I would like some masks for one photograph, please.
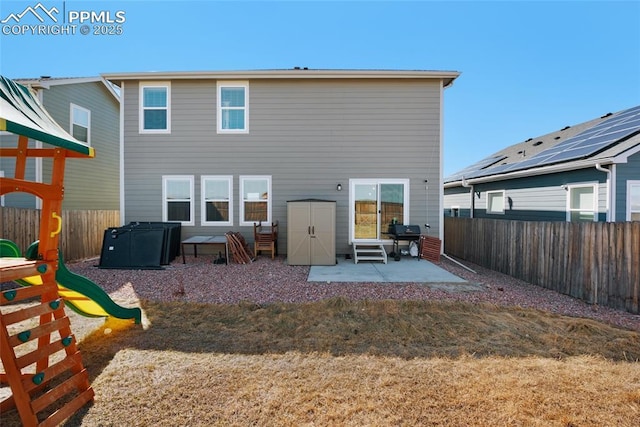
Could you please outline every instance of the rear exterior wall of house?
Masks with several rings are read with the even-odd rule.
[[[163,177],[181,176],[191,180],[194,212],[191,224],[182,224],[182,238],[197,235],[221,235],[228,231],[241,231],[248,241],[252,240],[253,227],[240,221],[240,181],[242,177],[269,177],[271,188],[271,219],[280,222],[279,253],[286,252],[287,230],[287,201],[311,198],[336,201],[336,254],[350,253],[350,180],[408,180],[404,190],[409,192],[409,223],[430,225],[429,234],[438,235],[441,220],[439,196],[441,185],[441,104],[442,84],[440,80],[415,79],[254,79],[242,83],[248,85],[248,133],[217,133],[217,80],[178,79],[163,83],[170,88],[170,133],[140,133],[140,81],[125,80],[122,90],[124,105],[124,221],[163,221]],[[202,176],[231,176],[231,223],[223,225],[203,225]]]

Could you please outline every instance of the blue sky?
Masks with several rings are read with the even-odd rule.
[[[10,78],[88,76],[109,72],[235,70],[303,67],[327,69],[395,69],[454,70],[463,73],[445,93],[444,172],[446,176],[509,145],[562,128],[640,104],[640,1],[445,1],[169,1],[149,0],[127,1],[40,1],[47,10],[56,7],[67,18],[70,11],[108,12],[113,21],[118,11],[125,12],[120,35],[83,35],[79,33],[58,35],[4,34],[18,29],[3,29],[0,39],[0,73]],[[0,1],[0,20],[38,4],[38,0],[28,1]],[[21,23],[37,24],[33,17],[25,16]]]

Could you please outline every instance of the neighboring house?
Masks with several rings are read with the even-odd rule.
[[[460,73],[451,71],[318,70],[295,69],[222,72],[125,73],[102,75],[120,88],[122,127],[122,221],[180,221],[183,238],[195,235],[221,235],[228,231],[240,231],[251,242],[254,221],[279,222],[279,254],[287,251],[287,201],[312,198],[336,201],[336,254],[347,254],[353,241],[376,241],[391,246],[386,230],[393,217],[406,224],[430,224],[430,234],[442,237],[441,161],[442,157],[443,92]]]
[[[52,118],[66,131],[80,141],[85,142],[95,149],[96,157],[88,161],[69,160],[66,164],[63,210],[119,210],[119,163],[120,159],[119,146],[119,96],[112,85],[101,77],[75,78],[56,78],[42,77],[38,79],[15,79],[15,81],[30,88]],[[52,159],[32,158],[27,162],[26,179],[42,182],[42,177],[50,176]],[[35,197],[25,193],[11,193],[4,196],[3,206],[30,208],[40,208],[40,201]],[[0,175],[13,176],[15,164],[11,159],[3,158],[0,164]],[[0,146],[15,146],[16,136],[6,133],[0,133]],[[29,141],[31,147],[36,147],[40,142]]]
[[[486,158],[444,179],[444,216],[451,216],[521,220],[560,221],[640,221],[640,105],[614,114],[609,113],[599,118],[513,145]]]

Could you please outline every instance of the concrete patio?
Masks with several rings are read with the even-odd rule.
[[[445,270],[426,260],[407,257],[403,257],[400,261],[389,260],[387,264],[368,262],[360,262],[356,265],[353,260],[339,257],[338,264],[329,266],[311,266],[308,278],[308,282],[396,282],[447,283],[467,283],[467,281]]]

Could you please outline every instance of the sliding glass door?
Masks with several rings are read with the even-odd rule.
[[[350,183],[350,241],[381,240],[388,239],[388,225],[394,222],[408,224],[408,205],[409,180],[369,179],[352,179]]]

